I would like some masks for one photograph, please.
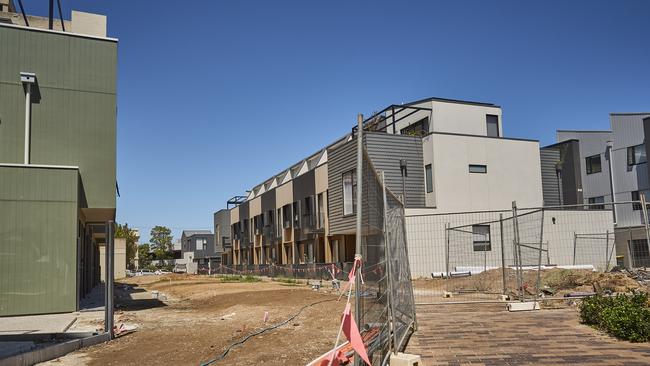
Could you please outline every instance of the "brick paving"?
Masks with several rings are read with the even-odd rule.
[[[419,306],[417,310],[418,330],[411,338],[406,352],[422,355],[423,364],[427,366],[440,365],[486,365],[623,365],[630,366],[650,365],[650,343],[631,343],[615,339],[579,323],[577,311],[573,309],[545,310],[530,312],[506,312],[504,304],[463,304],[456,305]]]

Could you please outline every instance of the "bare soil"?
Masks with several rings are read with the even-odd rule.
[[[154,276],[130,278],[120,285],[116,323],[134,324],[138,326],[137,331],[118,338],[108,343],[87,348],[48,363],[48,365],[200,365],[220,355],[229,345],[258,330],[280,322],[295,314],[304,305],[323,300],[333,300],[307,308],[296,318],[286,325],[252,338],[242,345],[233,348],[224,360],[212,364],[217,365],[303,365],[331,349],[335,340],[344,303],[336,301],[337,295],[328,290],[314,291],[304,283],[294,285],[268,281],[248,283],[222,283],[219,279],[202,276],[173,275],[164,277]],[[165,296],[166,300],[152,299],[154,289]],[[266,324],[263,320],[266,311],[270,314]]]
[[[541,282],[542,288],[549,288],[553,293],[552,297],[561,297],[568,293],[575,292],[589,292],[594,291],[594,283],[598,284],[602,290],[608,290],[614,292],[628,292],[634,290],[648,290],[647,287],[622,272],[615,272],[605,273],[586,270],[562,269],[555,268],[541,271]],[[497,294],[503,294],[503,275],[501,269],[492,269],[472,276],[447,279],[418,279],[413,281],[415,295],[432,300],[441,300],[445,291],[453,293],[455,297],[450,300],[457,300],[458,296],[486,299],[496,299]],[[517,283],[515,270],[508,268],[506,272],[506,293],[511,294],[517,294]],[[524,273],[524,286],[533,291],[537,283],[537,271],[527,269]]]

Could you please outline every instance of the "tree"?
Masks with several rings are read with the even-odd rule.
[[[150,252],[150,245],[147,243],[141,245],[137,248],[138,252],[139,262],[139,268],[143,268],[147,266],[151,263]]]
[[[171,231],[169,228],[162,226],[156,226],[151,230],[150,234],[151,238],[150,241],[151,245],[151,249],[153,249],[156,259],[170,259],[172,256],[172,238]]]
[[[125,225],[117,224],[117,228],[115,234],[115,238],[122,238],[126,239],[126,260],[129,267],[133,266],[136,252],[138,250],[137,243],[139,240],[139,236],[135,230],[129,228],[128,223],[123,224]]]

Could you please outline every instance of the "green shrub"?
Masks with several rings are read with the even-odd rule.
[[[238,275],[222,275],[218,277],[221,282],[240,282],[249,283],[258,282],[262,280],[258,277],[250,275],[244,275],[246,276]]]
[[[583,299],[580,308],[580,317],[582,322],[602,330],[616,337],[634,342],[645,342],[650,341],[650,308],[648,305],[648,293],[635,292],[629,295],[625,294],[620,294],[614,297],[606,297],[599,295],[594,296]]]

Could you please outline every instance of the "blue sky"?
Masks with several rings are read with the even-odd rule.
[[[156,225],[169,226],[177,237],[183,228],[212,228],[212,213],[225,205],[226,198],[243,192],[344,134],[355,124],[357,113],[369,114],[388,105],[432,96],[498,103],[503,109],[504,132],[507,136],[538,139],[542,145],[553,143],[555,129],[608,129],[610,112],[650,111],[650,1],[446,1],[150,1],[62,0],[66,18],[72,9],[107,14],[109,36],[119,38],[118,123],[118,179],[122,194],[118,201],[118,221],[140,228],[146,242],[150,228]],[[29,14],[46,14],[47,1],[24,1]]]

